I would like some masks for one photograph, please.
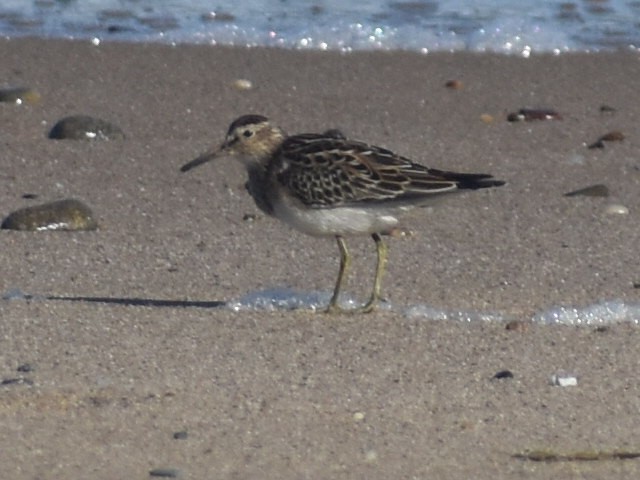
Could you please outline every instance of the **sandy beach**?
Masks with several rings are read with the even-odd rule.
[[[36,102],[0,103],[2,154],[0,204],[3,218],[17,209],[66,198],[77,198],[92,208],[100,227],[93,232],[0,231],[3,253],[0,310],[0,461],[7,479],[150,478],[151,473],[188,479],[217,478],[478,478],[635,478],[640,472],[640,460],[618,458],[615,453],[639,453],[640,386],[637,381],[639,328],[631,322],[599,328],[529,323],[536,315],[558,305],[583,307],[606,300],[640,303],[640,195],[640,56],[629,53],[541,55],[526,59],[492,54],[339,53],[146,44],[121,44],[24,39],[0,41],[0,87],[31,87],[42,97]],[[346,136],[383,146],[426,165],[443,169],[489,173],[508,182],[504,187],[454,196],[407,218],[408,237],[389,239],[390,253],[383,294],[395,308],[358,316],[329,316],[301,310],[233,312],[218,305],[262,289],[286,287],[309,292],[330,292],[339,266],[335,241],[308,237],[262,215],[244,189],[245,173],[238,162],[220,161],[182,175],[180,166],[222,139],[231,120],[245,113],[262,113],[291,133],[339,128]],[[51,140],[47,135],[57,120],[78,113],[110,121],[124,131],[125,140]],[[370,285],[374,260],[373,243],[367,237],[350,240],[354,261],[348,292],[363,299]],[[438,310],[484,312],[524,323],[522,327],[506,331],[504,322],[454,322],[401,314],[410,305],[426,305]],[[508,123],[506,116],[523,108],[554,109],[562,118]],[[577,375],[578,386],[552,386],[548,378],[559,371]],[[608,196],[564,195],[591,185],[606,185]],[[526,452],[544,452],[558,461],[538,462],[517,457]],[[609,132],[622,132],[623,141],[604,141],[601,148],[586,148]],[[252,89],[237,89],[237,79],[250,80]],[[580,461],[579,456],[597,455],[599,461]],[[493,378],[507,369],[513,377]],[[444,86],[456,79],[461,89]]]

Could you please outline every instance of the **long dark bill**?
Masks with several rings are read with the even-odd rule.
[[[206,152],[196,158],[185,164],[180,168],[180,172],[186,172],[213,159],[218,156],[220,150],[213,150]]]

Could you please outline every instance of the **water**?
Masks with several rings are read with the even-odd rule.
[[[347,51],[358,50],[389,50],[400,49],[424,52],[441,51],[493,51],[527,56],[533,52],[593,51],[640,48],[640,0],[571,0],[551,1],[529,0],[434,0],[412,1],[372,0],[348,2],[341,0],[247,0],[239,1],[174,0],[3,0],[0,6],[0,35],[11,37],[30,36],[129,41],[149,41],[171,43],[197,43]]]

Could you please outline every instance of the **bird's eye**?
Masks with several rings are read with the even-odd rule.
[[[243,131],[243,136],[247,138],[251,137],[253,134],[254,133],[250,130],[247,130]]]

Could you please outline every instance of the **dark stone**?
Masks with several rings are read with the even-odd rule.
[[[153,469],[149,471],[149,475],[153,477],[173,478],[177,478],[180,476],[180,472],[178,469],[170,468],[159,468],[157,469]]]
[[[49,133],[49,139],[91,140],[95,139],[108,140],[121,140],[125,138],[123,131],[118,127],[108,121],[84,115],[74,115],[62,119],[56,123]]]
[[[495,379],[507,379],[512,378],[514,377],[513,373],[509,370],[501,370],[496,373],[492,378]]]

